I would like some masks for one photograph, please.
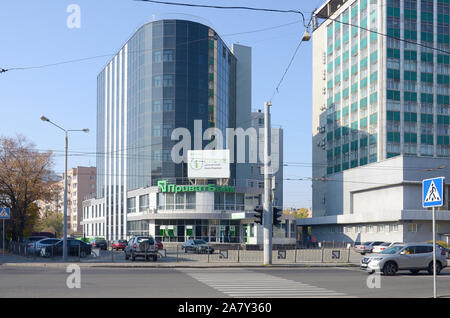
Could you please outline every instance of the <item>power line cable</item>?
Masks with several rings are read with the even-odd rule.
[[[117,55],[117,53],[109,53],[105,54],[69,60],[52,63],[40,65],[24,67],[13,67],[5,69],[0,68],[0,74],[9,71],[26,70],[39,69],[57,66],[62,65],[87,61],[107,57],[111,57]],[[248,31],[227,34],[219,35],[221,37],[235,36],[239,35],[256,33],[263,32],[287,26],[292,25],[298,23],[298,21],[293,21],[288,23],[287,23],[270,27]],[[210,39],[210,36],[204,38],[188,41],[176,44],[176,46],[180,46],[193,43]],[[134,54],[146,52],[151,52],[160,49],[146,49],[144,50],[127,51],[127,54]]]
[[[389,38],[400,41],[410,44],[436,51],[446,54],[450,54],[450,51],[443,50],[436,47],[427,45],[417,42],[398,37],[379,32],[375,30],[368,29],[359,25],[355,25],[351,23],[341,21],[335,18],[328,17],[319,15],[316,15],[316,17],[327,20],[329,20],[343,24],[348,26],[355,27],[361,29],[370,33],[372,33]]]
[[[279,88],[285,77],[296,55],[300,47],[303,42],[303,37],[302,39],[297,46],[291,59],[283,74],[274,91],[269,101],[272,102],[273,98],[274,98],[275,94],[279,92]]]
[[[177,6],[198,7],[203,8],[222,9],[241,10],[262,11],[266,12],[285,13],[291,13],[300,14],[302,17],[305,28],[306,26],[306,21],[303,12],[296,10],[286,10],[266,8],[260,8],[244,6],[227,6],[207,5],[187,3],[183,3],[163,1],[151,0],[133,0],[140,2],[148,2],[158,4]]]

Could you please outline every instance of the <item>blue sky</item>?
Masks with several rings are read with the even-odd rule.
[[[0,5],[0,68],[8,68],[36,66],[77,59],[115,53],[143,23],[160,18],[177,18],[192,19],[210,25],[221,35],[250,31],[299,21],[299,23],[262,32],[222,37],[230,45],[235,42],[252,47],[253,61],[253,110],[263,108],[264,102],[269,100],[305,30],[298,14],[192,8],[160,5],[129,0],[24,0],[20,1],[2,1]],[[43,114],[67,129],[89,128],[91,133],[71,133],[69,141],[69,151],[95,152],[96,132],[96,76],[110,58],[106,56],[77,63],[69,63],[51,67],[11,71],[0,75],[0,107],[1,115],[0,136],[24,135],[41,150],[51,149],[55,151],[55,171],[59,173],[63,171],[64,136],[62,131],[38,119]],[[302,44],[298,54],[273,101],[272,114],[272,125],[284,127],[284,158],[287,163],[306,163],[305,167],[285,167],[284,174],[285,178],[311,177],[311,114],[312,92],[311,41]],[[272,1],[264,0],[230,1],[208,0],[198,0],[190,2],[212,5],[232,5],[302,10],[309,19],[311,11],[322,4],[322,0],[301,1],[291,0]],[[284,181],[284,197],[285,207],[311,207],[311,183],[307,181]],[[69,15],[66,11],[69,4],[78,4],[81,9],[81,29],[69,29],[65,23]],[[80,165],[95,165],[95,155],[71,156],[69,158],[69,167]]]

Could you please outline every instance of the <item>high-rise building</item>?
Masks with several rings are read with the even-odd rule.
[[[448,53],[450,49],[450,8],[447,0],[354,0],[331,0],[326,2],[315,12],[313,43],[313,219],[299,221],[301,225],[313,227],[314,236],[327,240],[370,240],[374,239],[402,241],[431,239],[429,222],[431,215],[421,208],[421,180],[433,176],[450,176],[449,171],[450,60]],[[448,214],[440,214],[441,220],[440,238],[444,239],[450,231]]]
[[[79,166],[68,170],[67,175],[68,179],[67,184],[67,234],[76,234],[80,235],[82,232],[82,227],[80,224],[83,219],[82,201],[94,197],[96,193],[97,173],[95,167],[83,167]],[[64,173],[62,179],[59,183],[59,188],[61,189],[60,198],[60,211],[63,212],[64,184]]]
[[[86,237],[103,236],[109,240],[123,239],[136,235],[151,235],[162,241],[183,242],[189,237],[203,239],[212,242],[245,242],[258,243],[258,231],[253,223],[253,208],[261,203],[262,189],[248,187],[250,165],[236,161],[235,154],[231,158],[229,178],[212,178],[207,180],[189,179],[186,161],[178,162],[173,158],[181,153],[175,147],[185,137],[190,144],[189,149],[203,149],[212,142],[205,129],[212,128],[217,149],[230,147],[230,153],[239,147],[235,144],[230,146],[231,137],[227,136],[227,129],[242,128],[245,132],[251,125],[251,47],[234,44],[230,49],[213,29],[200,23],[183,20],[162,20],[146,24],[140,27],[103,69],[97,79],[98,94],[97,107],[97,198],[83,202],[83,230]],[[178,128],[187,129],[190,135],[176,140],[172,139]]]

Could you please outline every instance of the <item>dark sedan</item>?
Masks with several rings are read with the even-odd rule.
[[[182,244],[182,248],[184,249],[185,253],[192,252],[200,254],[207,253],[211,254],[215,251],[213,247],[209,246],[207,242],[203,240],[189,240]]]
[[[74,256],[85,257],[91,254],[91,245],[75,239],[67,239],[67,246],[68,256]],[[58,256],[62,256],[63,246],[63,240],[61,240],[51,246],[47,246],[42,249],[41,255],[45,257]]]
[[[108,247],[107,241],[104,239],[95,239],[93,243],[92,242],[92,247],[96,248],[100,248],[102,250],[107,250],[107,245]]]

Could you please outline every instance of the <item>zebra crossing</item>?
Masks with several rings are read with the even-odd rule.
[[[229,268],[225,269],[197,269],[191,268],[189,269],[178,269],[178,270],[202,283],[219,291],[231,297],[250,298],[281,298],[313,298],[336,297],[348,297],[346,294],[300,282],[295,281],[267,274],[244,269]]]

